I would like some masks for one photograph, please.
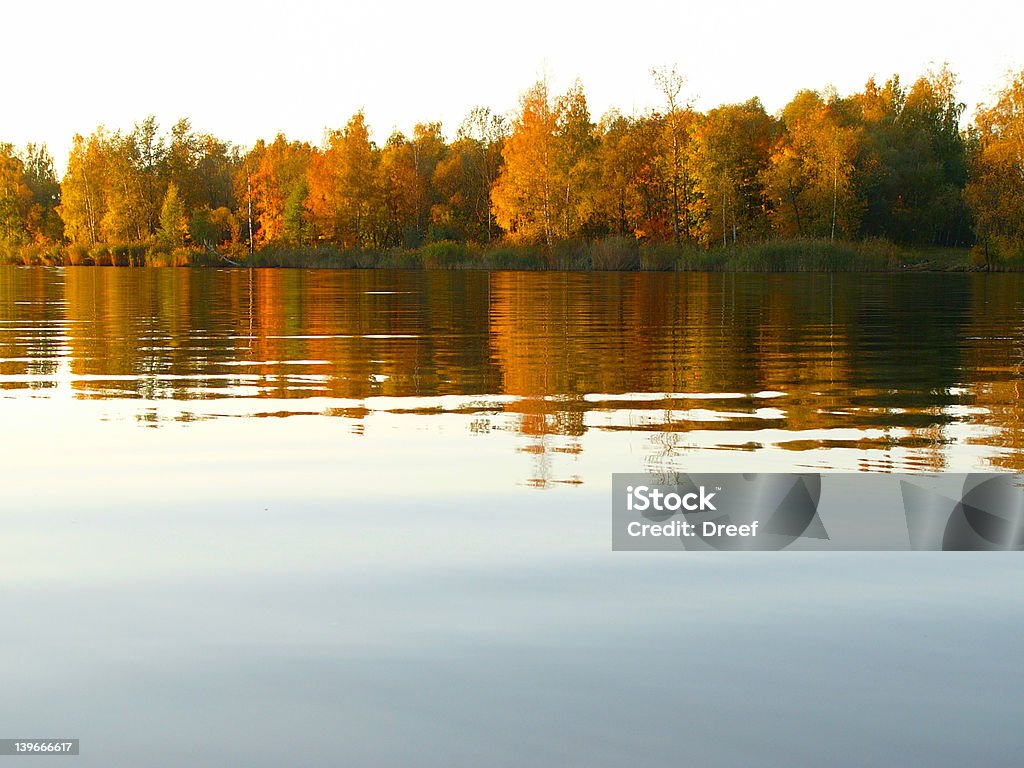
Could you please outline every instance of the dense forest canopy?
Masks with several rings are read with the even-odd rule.
[[[776,239],[885,240],[912,246],[973,246],[987,263],[1024,258],[1024,72],[1009,76],[992,104],[979,108],[973,123],[964,128],[955,75],[945,66],[906,86],[895,76],[849,96],[801,89],[777,115],[768,114],[758,98],[699,112],[685,99],[683,78],[674,68],[651,71],[664,100],[659,108],[634,117],[612,111],[595,121],[580,82],[558,95],[542,80],[523,93],[516,114],[506,117],[476,106],[449,141],[438,122],[424,122],[377,145],[362,111],[314,145],[280,135],[247,149],[198,130],[182,118],[165,133],[150,116],[125,133],[99,127],[87,136],[75,135],[62,180],[44,146],[0,144],[0,243],[9,249],[33,243],[88,248],[103,244],[138,244],[150,249],[214,248],[239,257],[268,246],[294,247],[324,244],[363,249],[413,248],[439,241],[482,243],[501,241],[549,247],[559,241],[617,236],[640,241],[724,247]]]

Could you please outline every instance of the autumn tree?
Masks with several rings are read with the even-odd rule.
[[[305,182],[307,169],[311,165],[312,148],[304,142],[291,142],[282,134],[278,134],[273,143],[268,145],[261,140],[257,142],[241,165],[253,168],[249,179],[254,217],[258,229],[255,234],[258,243],[266,244],[282,238],[285,232],[285,214],[286,204],[296,187]]]
[[[554,239],[558,216],[556,209],[558,193],[556,179],[557,146],[556,134],[558,117],[550,98],[546,80],[539,80],[521,98],[519,112],[513,121],[512,130],[503,149],[504,165],[492,191],[492,199],[496,220],[512,239],[527,241],[541,241],[550,246]]]
[[[140,123],[136,123],[130,139],[134,142],[140,182],[140,191],[146,219],[146,234],[156,231],[163,198],[166,190],[166,168],[167,154],[165,137],[160,134],[158,125],[154,116],[150,115]]]
[[[427,236],[431,210],[438,200],[433,181],[435,170],[447,153],[447,146],[441,133],[441,124],[435,123],[416,124],[411,141],[399,132],[393,134],[381,152],[377,181],[387,213],[386,244],[397,244],[412,247],[420,245]]]
[[[199,145],[200,137],[192,130],[191,121],[187,118],[181,118],[171,128],[169,145],[166,152],[167,181],[177,186],[179,196],[188,210],[199,206],[203,181],[196,171],[200,157]]]
[[[972,154],[971,177],[966,190],[966,197],[974,213],[977,248],[987,264],[1010,259],[1024,260],[1024,70],[1010,77],[993,104],[979,109],[975,122],[976,146]]]
[[[680,97],[686,80],[674,66],[670,68],[664,67],[652,69],[651,74],[659,91],[664,97],[666,110],[662,121],[664,150],[663,155],[671,203],[671,220],[673,239],[677,245],[684,239],[690,239],[689,215],[691,188],[687,146],[693,123],[694,116],[689,104]]]
[[[636,158],[636,172],[635,185],[639,206],[637,213],[638,221],[636,233],[639,238],[656,241],[674,239],[674,208],[672,204],[670,181],[666,174],[667,166],[664,140],[667,135],[664,115],[654,112],[632,121],[626,140],[627,151]],[[686,206],[681,211],[685,225],[682,231],[692,238],[696,214],[694,202],[696,197],[695,174],[690,173],[686,188]],[[682,161],[685,168],[693,165],[692,145],[687,143],[688,153]],[[688,142],[692,141],[692,125],[688,129]]]
[[[633,127],[631,121],[614,109],[602,117],[598,127],[600,139],[597,155],[597,182],[594,198],[595,213],[606,232],[618,234],[634,234],[636,229],[635,212],[638,208],[636,194],[636,182],[638,171],[635,157],[631,151],[630,137]]]
[[[766,193],[772,205],[771,216],[773,231],[784,237],[825,237],[834,240],[837,233],[848,238],[858,234],[862,205],[855,182],[855,163],[859,152],[860,132],[847,115],[843,102],[834,93],[826,101],[816,91],[800,91],[782,111],[782,130],[772,150],[770,163],[762,175]]]
[[[508,131],[507,120],[484,107],[474,107],[463,121],[444,158],[437,163],[432,182],[437,198],[431,212],[431,223],[437,239],[489,241],[497,234],[491,202],[491,189],[499,175],[503,163],[502,150]]]
[[[42,191],[53,168],[47,154],[32,165],[41,197],[51,199],[50,207],[58,212],[66,235],[74,242],[88,244],[104,242],[144,242],[166,235],[161,217],[170,184],[177,187],[173,199],[183,207],[183,219],[187,224],[199,209],[230,209],[234,204],[232,174],[240,162],[237,151],[215,137],[195,133],[187,119],[178,120],[168,136],[161,133],[154,117],[150,116],[135,124],[131,133],[111,132],[100,126],[87,139],[76,135],[68,160],[67,170],[58,195]],[[52,219],[48,230],[55,233],[61,229]],[[40,203],[40,214],[46,219],[46,205]]]
[[[152,233],[151,226],[152,217],[145,194],[138,146],[133,136],[116,132],[108,136],[103,151],[105,169],[104,178],[105,212],[100,224],[104,240],[108,242],[136,242],[144,240]]]
[[[597,175],[594,186],[593,198],[596,217],[603,232],[634,236],[640,239],[655,240],[674,239],[671,178],[667,176],[663,140],[665,136],[664,116],[654,113],[636,118],[628,118],[613,110],[605,115],[598,126],[599,144],[596,153]]]
[[[75,134],[69,155],[67,168],[61,184],[61,201],[58,212],[64,224],[65,232],[72,242],[88,244],[94,244],[101,241],[100,223],[105,214],[105,200],[103,192],[105,184],[104,146],[106,135],[105,129],[100,128],[86,139],[79,134]]]
[[[524,94],[510,134],[502,151],[504,165],[492,191],[496,221],[513,239],[550,245],[556,237],[568,238],[579,234],[589,215],[591,183],[593,170],[592,157],[595,146],[593,128],[582,87],[576,82],[564,96],[552,101],[546,81],[538,82]]]
[[[379,198],[376,180],[376,168],[379,161],[379,152],[370,140],[369,129],[361,110],[351,118],[344,129],[328,131],[322,148],[312,156],[307,177],[309,193],[306,203],[317,239],[331,241],[346,247],[360,247],[374,244],[380,235],[379,224],[380,219]]]
[[[761,180],[769,161],[770,149],[775,139],[776,125],[756,97],[744,103],[722,106],[708,112],[695,125],[691,150],[700,202],[702,238],[708,246],[720,241],[723,245],[761,236],[767,226],[766,209]]]
[[[0,242],[11,244],[20,244],[28,238],[28,229],[26,225],[27,214],[32,200],[32,192],[25,183],[24,164],[10,143],[2,143],[0,147]]]
[[[386,225],[385,242],[391,245],[417,246],[422,240],[422,233],[419,227],[419,213],[426,204],[427,194],[423,178],[417,172],[414,145],[400,132],[395,132],[388,140],[382,150],[377,168],[377,182],[386,212]]]
[[[593,200],[594,184],[597,170],[594,157],[598,142],[583,89],[578,79],[556,102],[556,139],[557,155],[555,168],[560,190],[564,187],[564,198],[561,202],[560,234],[565,240],[581,233],[593,215],[594,204]]]
[[[76,136],[59,186],[46,148],[29,147],[21,154],[8,147],[0,159],[0,238],[16,242],[144,243],[162,240],[210,244],[247,241],[250,247],[330,243],[349,248],[415,247],[442,239],[488,242],[498,237],[550,246],[557,240],[615,234],[649,241],[698,242],[711,247],[773,236],[832,238],[884,237],[905,244],[970,245],[975,237],[993,259],[1017,252],[1020,172],[1013,155],[1018,77],[967,133],[962,129],[956,77],[945,65],[905,87],[896,76],[880,87],[873,80],[851,97],[803,90],[773,119],[756,99],[697,113],[684,98],[685,81],[674,67],[651,70],[663,102],[657,110],[627,117],[612,110],[595,126],[580,82],[556,97],[542,79],[525,92],[510,123],[486,109],[474,108],[449,144],[437,122],[420,123],[409,133],[395,132],[381,148],[374,144],[362,111],[340,129],[328,131],[318,148],[280,135],[271,142],[260,141],[246,153],[181,119],[164,134],[151,115],[126,132],[98,128],[86,137]]]
[[[414,198],[415,239],[420,242],[426,237],[431,218],[431,210],[439,201],[439,195],[434,186],[433,181],[437,166],[447,157],[448,147],[443,135],[440,121],[415,124],[411,145],[413,156],[413,166],[418,185],[419,195]]]

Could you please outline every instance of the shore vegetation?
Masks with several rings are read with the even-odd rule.
[[[362,111],[314,144],[280,135],[245,148],[195,128],[184,118],[165,131],[149,116],[127,131],[102,127],[75,137],[61,178],[45,146],[0,144],[0,262],[29,265],[154,266],[247,266],[635,270],[790,270],[1021,269],[1024,259],[1024,72],[1009,76],[990,104],[981,105],[966,126],[954,73],[945,65],[905,86],[896,75],[881,84],[872,79],[856,94],[801,89],[777,114],[769,114],[757,98],[699,112],[686,97],[686,79],[672,67],[651,71],[664,103],[632,117],[613,110],[595,120],[580,82],[557,94],[544,79],[527,88],[511,116],[475,106],[450,138],[438,122],[423,122],[378,144]]]

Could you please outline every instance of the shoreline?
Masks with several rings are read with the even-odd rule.
[[[803,240],[762,242],[707,249],[695,245],[641,244],[630,238],[612,237],[599,240],[556,242],[549,247],[501,244],[481,245],[442,241],[415,248],[395,248],[384,250],[344,249],[329,245],[265,248],[250,255],[236,245],[213,248],[180,247],[171,249],[155,244],[76,246],[26,246],[0,254],[0,265],[62,267],[77,266],[148,268],[157,267],[246,269],[251,268],[448,270],[590,272],[719,272],[782,273],[797,272],[864,273],[1015,272],[1024,270],[1024,263],[988,263],[975,249],[942,247],[914,248],[898,246],[882,239],[858,242]]]

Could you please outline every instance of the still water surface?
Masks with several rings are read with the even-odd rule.
[[[1013,765],[1020,755],[1024,675],[1016,660],[1024,621],[1024,566],[1014,554],[784,554],[611,553],[608,528],[611,472],[675,470],[1021,471],[1024,467],[1024,279],[1008,275],[725,275],[162,270],[0,269],[0,402],[2,499],[0,737],[80,737],[83,765],[347,765],[504,766],[885,764]]]

